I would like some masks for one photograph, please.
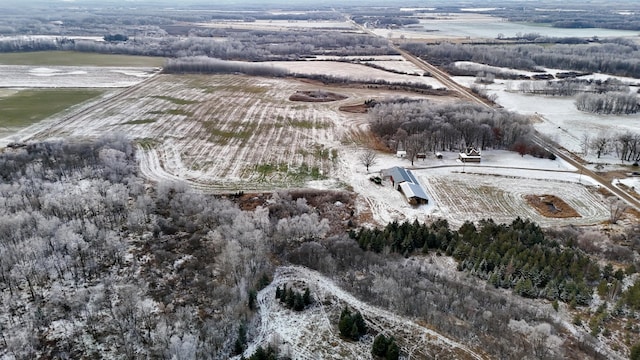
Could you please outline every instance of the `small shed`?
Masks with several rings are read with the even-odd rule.
[[[401,158],[406,158],[407,156],[407,152],[403,150],[398,150],[396,153],[396,157]]]
[[[437,159],[443,159],[443,154],[439,152],[436,152],[435,155]]]
[[[479,151],[475,148],[471,147],[467,147],[464,152],[459,153],[459,158],[462,162],[467,163],[480,163],[481,161],[481,156],[480,151]]]

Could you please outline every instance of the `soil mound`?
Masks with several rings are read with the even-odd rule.
[[[297,91],[289,97],[290,102],[291,101],[316,102],[328,102],[342,100],[347,98],[347,96],[341,94],[325,91],[319,90],[317,91]]]
[[[579,213],[569,205],[561,199],[554,195],[526,195],[525,198],[529,204],[537,210],[542,216],[553,218],[558,218],[581,217]]]

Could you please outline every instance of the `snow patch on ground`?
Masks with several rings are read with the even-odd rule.
[[[61,66],[39,67],[20,65],[0,65],[0,87],[9,88],[119,88],[132,86],[158,73],[160,69],[151,67],[109,67],[87,66]]]
[[[341,62],[325,61],[273,61],[269,63],[281,68],[284,68],[293,73],[312,75],[325,75],[346,78],[361,81],[370,81],[381,80],[393,82],[399,82],[423,84],[429,85],[436,89],[445,87],[440,82],[431,77],[405,75],[397,74],[382,70],[369,67],[364,65]],[[410,65],[406,65],[406,69],[413,69]],[[415,71],[420,71],[416,67]]]
[[[499,222],[510,222],[518,216],[531,219],[543,225],[592,224],[606,220],[609,214],[604,199],[596,193],[597,181],[577,172],[575,168],[562,160],[539,159],[528,155],[523,157],[513,152],[501,150],[482,151],[483,160],[480,164],[464,164],[457,160],[458,153],[444,151],[442,160],[432,155],[423,160],[415,160],[413,167],[410,161],[387,154],[379,154],[377,163],[367,171],[357,160],[359,151],[345,152],[347,166],[343,171],[343,179],[353,186],[354,191],[362,196],[361,210],[370,209],[374,222],[384,224],[393,221],[410,221],[417,220],[426,222],[438,218],[446,218],[452,226],[460,226],[464,220],[476,221],[490,217]],[[400,192],[393,189],[389,181],[377,186],[368,179],[373,176],[380,176],[380,171],[399,165],[411,169],[429,196],[429,205],[411,206]],[[553,194],[565,200],[581,214],[580,218],[557,219],[544,217],[526,203],[524,196],[530,194]]]

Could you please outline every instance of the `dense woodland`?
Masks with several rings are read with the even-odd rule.
[[[250,294],[271,275],[272,267],[267,254],[284,242],[323,237],[329,227],[303,199],[274,197],[271,207],[242,212],[234,203],[195,192],[179,184],[161,184],[151,188],[137,175],[134,147],[120,136],[89,142],[71,142],[59,141],[29,144],[25,147],[4,150],[0,155],[0,304],[0,355],[18,358],[159,358],[227,358],[236,340],[240,324],[245,323],[252,329],[253,311],[249,305]]]
[[[349,291],[370,303],[405,315],[422,318],[445,333],[502,357],[517,358],[533,352],[557,357],[565,351],[560,336],[561,326],[550,319],[551,306],[546,312],[472,283],[460,282],[395,253],[395,244],[385,245],[392,253],[365,251],[341,231],[343,221],[329,222],[318,215],[319,204],[348,203],[348,198],[331,195],[311,206],[301,195],[274,194],[266,207],[242,211],[233,202],[193,192],[181,184],[160,184],[150,187],[137,175],[132,144],[120,137],[110,137],[91,142],[43,142],[6,150],[0,155],[0,292],[3,315],[0,322],[2,353],[19,358],[55,357],[178,358],[225,358],[236,350],[240,333],[249,342],[255,330],[255,294],[272,276],[272,257],[311,267],[336,280]],[[483,243],[483,230],[467,226],[469,231],[457,235],[460,246],[466,241]],[[579,352],[598,359],[597,340],[586,338],[578,341]],[[479,277],[486,277],[486,267],[466,257],[459,265]],[[420,227],[427,237],[410,244],[404,238],[397,251],[421,253],[420,241],[429,242],[432,236]],[[514,287],[525,272],[502,276],[497,286]],[[305,306],[305,293],[284,295],[285,304],[291,302],[294,308]],[[439,222],[437,234],[453,238],[455,232]],[[522,223],[522,227],[533,232],[532,242],[539,241],[535,224]],[[456,246],[453,255],[463,260],[464,251]],[[394,223],[385,232],[408,227]],[[506,228],[487,222],[497,233]],[[534,339],[522,335],[534,331]],[[569,296],[583,294],[571,289]],[[457,320],[469,326],[455,326]],[[277,350],[263,350],[265,356]]]
[[[407,155],[411,160],[420,152],[452,151],[463,149],[471,146],[483,150],[487,148],[502,149],[510,149],[519,142],[525,141],[531,130],[527,117],[506,111],[489,109],[480,105],[464,102],[449,104],[438,104],[427,101],[402,100],[379,103],[369,110],[371,128],[372,132],[379,136],[390,148],[395,149],[401,148],[407,151]],[[545,155],[543,150],[541,156]]]
[[[385,308],[402,315],[422,319],[443,333],[469,345],[481,348],[494,358],[524,359],[549,358],[558,360],[570,354],[579,358],[606,359],[608,355],[599,352],[599,341],[593,336],[586,334],[578,339],[563,339],[566,334],[562,324],[554,319],[554,306],[530,302],[518,296],[507,296],[486,281],[475,276],[467,278],[456,275],[455,269],[441,269],[431,264],[434,260],[419,254],[421,249],[408,258],[391,250],[391,246],[387,246],[379,253],[363,250],[355,240],[341,236],[306,242],[288,253],[288,261],[315,269],[331,277],[345,289],[369,304]],[[392,225],[380,231],[387,232]],[[397,338],[398,343],[402,344],[402,338]],[[441,226],[442,231],[448,227]]]
[[[391,251],[406,255],[421,252],[438,251],[458,260],[458,269],[468,271],[497,287],[512,288],[519,295],[535,298],[539,297],[584,305],[589,304],[594,287],[603,276],[597,263],[582,253],[569,248],[563,248],[557,243],[547,240],[539,227],[531,222],[517,219],[510,225],[496,224],[491,221],[483,221],[477,226],[467,222],[456,231],[451,231],[445,221],[438,221],[429,226],[416,223],[391,223],[382,230],[372,230],[364,229],[350,234],[364,250],[381,252],[386,248]],[[624,276],[620,271],[616,279],[620,282]],[[606,280],[613,281],[613,274],[609,274]]]

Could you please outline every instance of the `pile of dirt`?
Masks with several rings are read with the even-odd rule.
[[[528,204],[535,208],[542,216],[553,218],[559,218],[582,217],[579,213],[569,205],[561,199],[554,195],[550,195],[526,195],[525,198],[527,200]]]
[[[367,113],[368,109],[367,105],[363,103],[364,104],[350,105],[340,106],[339,109],[340,111],[352,113]]]
[[[343,100],[347,98],[347,96],[329,91],[318,90],[316,91],[297,91],[289,97],[290,102],[291,101],[316,102],[329,102],[334,101]]]

